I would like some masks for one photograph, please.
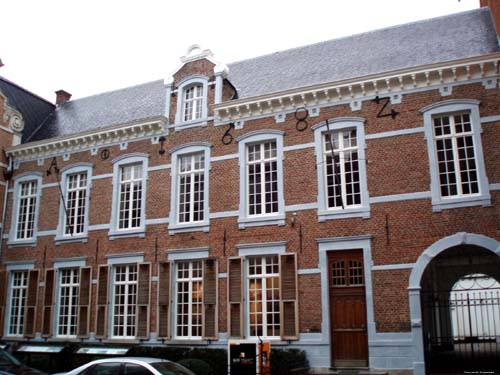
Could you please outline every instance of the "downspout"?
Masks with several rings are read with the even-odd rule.
[[[6,222],[7,209],[8,201],[8,194],[10,185],[10,181],[12,176],[12,160],[10,156],[8,156],[8,166],[6,171],[4,171],[4,177],[6,182],[3,205],[2,216],[2,225],[0,229],[0,266],[2,262],[3,248],[3,244],[4,240],[3,239]]]

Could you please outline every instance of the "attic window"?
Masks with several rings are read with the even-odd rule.
[[[183,120],[184,122],[198,119],[202,117],[203,93],[203,85],[195,85],[185,89],[184,93],[183,114]]]

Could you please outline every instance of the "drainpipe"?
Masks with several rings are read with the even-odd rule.
[[[6,222],[7,207],[8,201],[8,193],[10,185],[10,181],[12,176],[12,160],[10,156],[8,156],[8,167],[6,171],[4,171],[4,177],[6,181],[5,191],[4,196],[4,200],[2,216],[2,226],[0,229],[0,264],[2,263],[3,247],[3,239]]]

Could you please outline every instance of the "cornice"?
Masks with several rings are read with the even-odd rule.
[[[217,123],[232,122],[250,117],[292,111],[299,107],[306,107],[329,104],[333,105],[339,102],[351,101],[355,104],[365,98],[379,96],[392,96],[411,90],[444,85],[452,85],[473,80],[498,78],[498,67],[500,60],[500,52],[477,57],[403,69],[340,81],[327,83],[242,99],[221,103],[214,106],[214,111]]]
[[[75,134],[27,143],[8,148],[6,154],[18,161],[30,160],[38,158],[42,158],[69,152],[74,152],[116,143],[162,134],[165,128],[166,118],[161,116],[145,120],[132,122]]]

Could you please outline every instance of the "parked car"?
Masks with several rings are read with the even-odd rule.
[[[195,375],[192,371],[174,362],[163,359],[143,357],[120,357],[116,358],[110,358],[97,360],[90,362],[71,371],[66,373],[66,375]]]
[[[21,362],[16,358],[6,351],[0,348],[0,375],[47,375],[44,372],[37,370],[26,365]]]

